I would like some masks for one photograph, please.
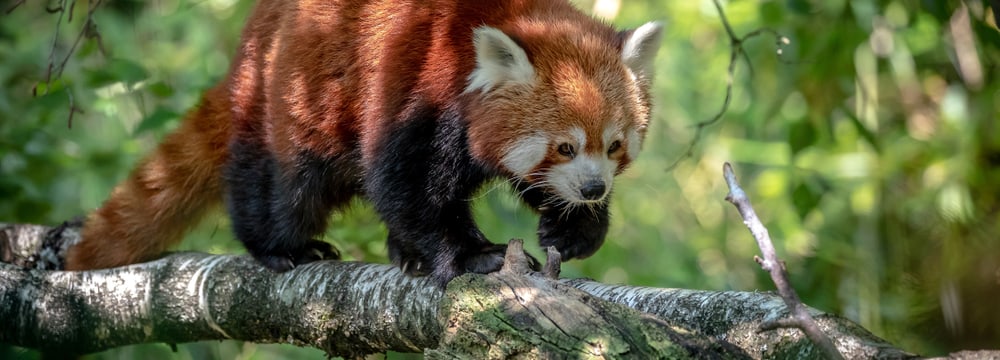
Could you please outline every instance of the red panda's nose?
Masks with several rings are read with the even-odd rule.
[[[605,185],[603,181],[599,180],[593,180],[587,182],[581,187],[580,191],[583,198],[589,200],[597,200],[601,198],[605,193]]]

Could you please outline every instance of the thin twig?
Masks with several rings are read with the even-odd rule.
[[[59,36],[62,20],[65,14],[63,10],[65,7],[65,0],[61,0],[60,5],[55,9],[46,9],[51,13],[58,12],[58,16],[53,37],[52,44],[50,51],[48,63],[45,76],[45,84],[51,85],[53,68],[55,64],[55,59],[57,52],[57,47],[59,43]],[[52,87],[47,85],[43,94],[48,94],[49,88]]]
[[[820,348],[829,359],[844,359],[831,340],[821,331],[804,306],[788,280],[788,275],[783,262],[778,260],[775,249],[767,230],[760,221],[743,189],[739,185],[731,166],[728,162],[724,164],[724,176],[729,188],[729,193],[725,199],[735,206],[755,239],[764,258],[754,257],[762,268],[769,273],[788,309],[791,317],[789,318],[767,323],[761,326],[761,330],[793,327],[802,330],[810,340]]]
[[[740,56],[744,57],[752,74],[754,69],[750,66],[749,58],[744,49],[744,43],[749,40],[758,36],[766,34],[773,35],[779,48],[777,53],[779,57],[783,54],[782,47],[790,41],[773,29],[763,28],[755,30],[741,37],[737,36],[731,26],[719,1],[714,0],[715,5],[726,33],[730,41],[730,57],[727,69],[727,78],[725,94],[721,108],[711,118],[694,124],[695,132],[685,151],[671,164],[667,167],[667,171],[671,171],[685,159],[692,157],[694,150],[700,139],[705,128],[718,122],[726,113],[731,103],[733,91],[733,86],[737,62]]]
[[[5,12],[5,13],[9,15],[11,13],[19,6],[25,3],[27,1],[25,0],[18,0],[8,8]]]
[[[101,54],[107,56],[94,16],[98,8],[104,0],[93,0],[89,2],[86,18],[74,41],[66,53],[57,61],[60,33],[64,17],[67,23],[72,22],[77,0],[60,0],[54,7],[45,6],[45,10],[52,14],[58,14],[43,82],[32,87],[32,96],[38,96],[38,88],[40,84],[45,84],[44,90],[41,95],[48,95],[52,87],[52,82],[61,78],[64,71],[70,59],[84,38],[95,39]],[[67,124],[71,129],[75,113],[83,113],[83,109],[77,106],[73,98],[72,89],[66,89],[69,105],[69,113],[67,119]],[[27,1],[25,0],[18,0],[6,10],[7,15]]]

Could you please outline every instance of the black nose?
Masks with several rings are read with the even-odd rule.
[[[586,183],[581,187],[580,191],[583,198],[589,200],[596,200],[601,198],[605,193],[606,188],[604,182],[599,180],[591,181]]]

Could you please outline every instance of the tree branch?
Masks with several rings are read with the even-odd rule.
[[[6,319],[0,332],[0,342],[33,348],[70,349],[75,353],[86,353],[129,344],[156,342],[177,343],[204,340],[236,339],[264,343],[283,342],[317,347],[333,354],[352,356],[392,350],[413,352],[436,345],[441,329],[434,314],[443,293],[423,279],[404,276],[393,267],[349,262],[326,262],[306,265],[286,273],[276,274],[260,266],[251,258],[243,256],[214,256],[197,253],[177,253],[152,262],[105,270],[81,272],[59,272],[16,269],[9,265],[0,265],[0,318]]]
[[[731,344],[684,329],[680,325],[640,313],[622,305],[600,300],[589,294],[530,271],[519,239],[509,244],[504,267],[499,272],[485,276],[467,275],[454,279],[449,285],[444,304],[447,327],[440,347],[426,353],[429,358],[507,358],[513,356],[535,358],[595,357],[600,358],[747,358],[746,353]]]
[[[621,285],[609,285],[586,280],[575,279],[562,281],[605,300],[621,304],[663,319],[669,319],[675,323],[706,335],[727,340],[745,351],[753,358],[820,358],[823,352],[800,331],[780,329],[772,331],[758,332],[763,323],[788,317],[789,312],[781,297],[773,293],[761,292],[718,291],[652,288]],[[835,339],[837,348],[845,357],[853,359],[900,359],[917,357],[876,336],[852,321],[805,306],[807,311],[815,317],[821,329]]]
[[[11,319],[0,324],[0,342],[29,347],[84,352],[137,343],[156,342],[174,343],[229,338],[263,343],[280,342],[320,348],[331,354],[352,356],[371,352],[428,350],[428,356],[535,353],[541,355],[559,351],[575,354],[603,351],[610,357],[627,344],[629,349],[645,349],[646,354],[684,350],[688,357],[709,354],[762,358],[796,354],[818,354],[817,349],[797,331],[779,330],[757,334],[760,322],[783,318],[788,310],[773,294],[750,292],[721,292],[615,286],[583,280],[554,281],[516,267],[489,276],[469,275],[456,279],[445,291],[420,278],[407,277],[391,266],[332,261],[313,263],[282,274],[272,273],[247,256],[216,256],[194,253],[176,253],[152,262],[105,270],[82,272],[34,271],[0,263],[0,318]],[[896,358],[912,356],[847,320],[811,309],[822,329],[835,337],[841,350],[850,358]],[[26,254],[53,246],[52,237],[72,238],[79,235],[69,225],[58,231],[35,225],[0,225],[0,254]]]

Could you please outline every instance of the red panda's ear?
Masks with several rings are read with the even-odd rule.
[[[468,85],[465,91],[470,92],[478,90],[488,91],[500,84],[507,83],[533,84],[535,76],[535,71],[524,50],[507,35],[498,29],[486,26],[482,26],[474,30],[473,38],[476,56],[476,68],[468,77]]]
[[[656,21],[649,22],[633,30],[625,31],[625,40],[622,49],[622,59],[625,63],[638,77],[647,78],[651,77],[653,70],[653,61],[660,46],[662,29],[662,23]]]

